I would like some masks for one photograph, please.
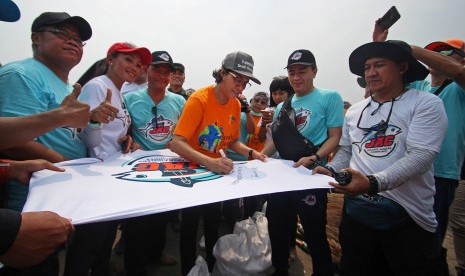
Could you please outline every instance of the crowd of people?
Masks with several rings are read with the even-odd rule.
[[[186,68],[180,63],[175,63],[168,51],[154,51],[126,42],[117,42],[110,45],[103,62],[73,87],[68,81],[69,73],[81,60],[85,43],[92,37],[92,28],[84,18],[63,12],[44,12],[34,20],[31,29],[33,57],[7,64],[0,68],[0,144],[0,180],[1,187],[0,240],[0,275],[59,275],[58,252],[69,236],[74,236],[67,245],[64,275],[110,275],[109,263],[119,221],[108,221],[73,226],[70,220],[51,212],[21,212],[27,198],[29,180],[33,172],[44,169],[64,171],[52,163],[86,157],[96,157],[104,160],[114,155],[141,150],[167,149],[218,174],[228,174],[234,169],[234,161],[275,158],[293,160],[296,168],[302,166],[336,178],[331,190],[345,194],[340,228],[341,260],[339,274],[344,275],[448,275],[446,251],[442,246],[449,220],[452,231],[457,259],[457,275],[465,275],[465,251],[464,182],[459,182],[465,154],[465,43],[458,39],[430,43],[424,48],[396,40],[387,40],[388,32],[375,23],[373,41],[356,48],[349,57],[349,68],[365,87],[365,99],[351,106],[343,100],[338,91],[316,87],[314,83],[318,70],[316,58],[309,49],[294,50],[287,58],[286,75],[273,78],[269,91],[257,91],[249,101],[242,93],[251,82],[260,83],[254,72],[254,61],[251,55],[238,51],[227,54],[218,68],[213,71],[214,83],[192,92],[183,88]],[[335,275],[326,232],[326,215],[329,189],[307,189],[239,199],[244,208],[242,218],[251,216],[266,199],[274,275],[289,275],[290,261],[294,258],[297,220],[302,224],[315,275]],[[159,265],[176,265],[178,260],[164,253],[167,223],[180,216],[175,211],[126,219],[122,225],[124,240],[124,264],[127,275],[147,275],[147,266],[155,259]],[[206,259],[210,272],[214,266],[213,248],[219,237],[218,231],[223,203],[217,202],[182,209],[180,225],[180,262],[182,275],[187,275],[196,262],[198,221],[203,217]],[[215,139],[205,138],[202,134],[210,130],[216,133]],[[343,181],[338,177],[342,171],[347,178]],[[429,73],[432,81],[425,80]]]

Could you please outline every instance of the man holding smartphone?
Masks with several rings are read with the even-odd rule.
[[[414,56],[429,67],[431,81],[423,80],[411,83],[410,87],[437,95],[442,101],[445,107],[448,121],[448,129],[440,152],[434,161],[435,192],[434,201],[434,209],[438,223],[437,231],[438,239],[442,245],[447,229],[449,218],[449,209],[454,199],[455,191],[459,184],[461,170],[465,156],[465,146],[464,142],[465,132],[465,124],[463,124],[465,105],[465,41],[458,39],[450,39],[443,42],[439,41],[430,43],[424,47],[412,46]],[[452,229],[454,233],[454,242],[459,242],[456,251],[465,249],[465,241],[463,237],[465,225],[458,223],[457,216],[454,212]],[[373,35],[373,41],[383,41],[387,39],[387,31],[382,31],[376,23]],[[462,261],[458,259],[458,270],[465,271],[465,261],[462,257]],[[443,247],[442,261],[447,262],[446,250]]]

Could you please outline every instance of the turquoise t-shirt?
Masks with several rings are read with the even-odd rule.
[[[304,96],[300,97],[295,96],[292,98],[291,105],[294,108],[296,116],[296,125],[301,134],[318,146],[324,143],[328,137],[328,128],[333,128],[342,127],[344,119],[343,104],[343,100],[337,91],[324,89],[315,88],[312,92]],[[284,102],[279,104],[274,115],[274,120],[276,120]]]
[[[245,112],[241,112],[240,134],[240,142],[245,143],[246,142],[248,133],[246,128],[247,120],[247,115]],[[239,154],[228,148],[226,152],[227,157],[234,161],[247,161],[248,157]]]
[[[444,88],[438,96],[443,102],[448,120],[448,129],[440,152],[435,159],[434,164],[434,175],[438,177],[460,180],[461,169],[465,155],[465,90],[456,83],[452,82]],[[433,93],[440,87],[432,87],[430,81],[417,81],[410,84],[410,87],[423,91]]]
[[[156,107],[156,113],[157,117],[155,119],[155,105],[148,93],[146,88],[142,90],[124,94],[123,97],[126,107],[131,117],[131,123],[132,133],[134,141],[140,144],[143,150],[154,150],[165,149],[167,144],[172,138],[174,130],[178,122],[185,104],[186,100],[181,96],[171,92],[167,92],[165,97]]]
[[[29,58],[24,60],[11,63],[0,68],[0,117],[13,117],[30,115],[48,111],[55,109],[59,107],[64,98],[72,91],[72,86],[64,82],[52,71],[42,63],[32,58]],[[62,127],[46,133],[35,140],[69,159],[83,158],[87,156],[87,150],[79,135],[81,130],[68,127]],[[10,181],[7,199],[7,207],[17,210],[21,210],[25,202],[29,186]]]

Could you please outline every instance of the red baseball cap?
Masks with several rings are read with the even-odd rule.
[[[110,55],[115,52],[124,53],[137,53],[141,59],[143,65],[147,65],[151,63],[152,57],[151,53],[147,48],[143,47],[138,47],[132,44],[125,42],[117,42],[112,45],[109,49],[106,56]]]
[[[424,47],[426,49],[437,52],[455,49],[461,51],[465,56],[465,42],[462,40],[455,38],[444,41],[439,41],[433,42]]]

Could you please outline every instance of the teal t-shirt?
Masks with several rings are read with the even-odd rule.
[[[324,143],[328,137],[328,128],[333,128],[342,127],[344,119],[343,106],[343,102],[341,97],[337,91],[324,89],[315,88],[312,92],[304,96],[300,97],[295,96],[292,98],[291,105],[294,108],[296,116],[296,127],[302,134],[304,136],[318,146]],[[282,107],[283,103],[280,103],[274,115],[274,119],[275,121]]]
[[[11,63],[0,68],[0,117],[14,117],[30,115],[48,111],[58,108],[63,100],[72,90],[72,86],[64,82],[52,71],[42,63],[32,58],[29,58],[24,60]],[[59,153],[69,159],[73,159],[82,158],[87,156],[87,150],[84,144],[80,138],[80,130],[68,127],[62,127],[51,131],[37,138],[36,141]],[[8,189],[7,207],[16,210],[21,210],[25,202],[29,186],[10,181]]]
[[[443,102],[447,116],[448,122],[448,129],[444,140],[440,152],[435,159],[434,164],[434,175],[438,177],[460,180],[460,175],[465,155],[465,90],[456,83],[452,82],[443,89],[438,96]],[[417,81],[410,84],[410,87],[423,91],[433,93],[440,87],[432,87],[430,81]]]
[[[123,97],[126,107],[131,117],[131,128],[134,141],[140,144],[143,150],[154,150],[165,149],[167,144],[172,138],[174,130],[178,122],[185,104],[186,100],[181,96],[171,92],[167,92],[165,97],[156,107],[153,101],[149,95],[146,88],[142,90],[124,94]]]
[[[246,128],[247,120],[247,115],[245,112],[241,112],[240,134],[240,142],[241,142],[245,144],[247,139],[248,133]],[[247,161],[248,157],[239,154],[228,148],[226,152],[227,157],[234,161]]]

